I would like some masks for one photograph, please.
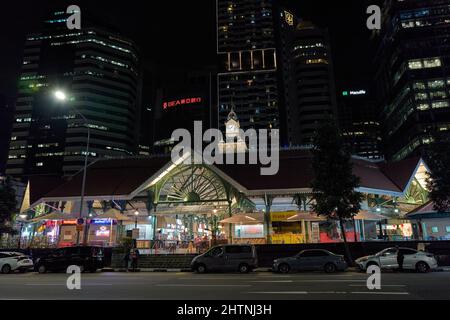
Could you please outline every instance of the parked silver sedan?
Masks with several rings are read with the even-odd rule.
[[[411,270],[415,270],[423,273],[433,269],[437,268],[437,261],[433,254],[428,253],[409,248],[400,247],[400,248],[392,247],[383,250],[375,254],[359,258],[355,261],[361,270],[367,270],[368,266],[375,265],[383,269],[389,269],[394,270],[399,268],[397,257],[400,251],[404,257],[403,264],[403,269]]]
[[[329,251],[320,249],[311,249],[309,250],[304,250],[294,256],[285,258],[281,258],[274,260],[272,270],[276,272],[287,273],[291,271],[324,271],[328,273],[332,273],[338,271],[345,271],[348,267],[343,255],[337,255]]]

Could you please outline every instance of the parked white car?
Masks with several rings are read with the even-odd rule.
[[[21,253],[17,252],[0,252],[0,273],[7,274],[13,271],[17,270],[21,272],[25,272],[33,269],[34,265],[32,260],[27,256]]]
[[[399,247],[401,248],[392,247],[383,250],[374,255],[367,256],[356,259],[357,266],[362,270],[367,270],[368,266],[374,265],[378,266],[382,269],[398,269],[399,267],[397,260],[397,256],[399,251],[403,254],[404,258],[403,263],[403,269],[408,270],[415,270],[423,273],[433,269],[437,268],[437,261],[433,254],[408,248]]]

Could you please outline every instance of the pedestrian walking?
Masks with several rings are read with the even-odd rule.
[[[139,252],[139,250],[138,249],[134,249],[136,250],[132,251],[131,257],[132,261],[132,270],[135,272],[138,266]]]
[[[403,271],[403,267],[404,257],[403,251],[397,247],[398,248],[397,251],[397,262],[399,267],[399,271]]]
[[[130,260],[130,251],[127,249],[124,256],[123,261],[124,259],[124,266],[126,271],[128,271]]]

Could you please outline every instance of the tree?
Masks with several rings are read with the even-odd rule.
[[[13,219],[17,206],[15,191],[11,186],[11,182],[9,178],[8,178],[0,183],[0,240],[3,234],[14,234],[15,232],[14,228],[11,227]]]
[[[313,199],[312,208],[318,215],[322,215],[332,219],[338,219],[344,243],[347,259],[351,262],[353,262],[346,238],[345,229],[345,221],[352,218],[359,212],[363,198],[362,194],[354,190],[359,187],[359,178],[353,174],[352,169],[351,155],[346,149],[342,138],[337,127],[334,123],[329,122],[321,126],[314,137],[312,150],[313,158],[312,164],[314,173],[314,178],[311,184],[313,191]]]
[[[431,173],[428,173],[427,182],[427,187],[430,192],[429,196],[434,204],[434,209],[440,212],[445,212],[450,210],[450,138],[446,137],[442,134],[438,134],[433,139],[433,143],[431,143],[425,151],[425,159],[430,168]]]

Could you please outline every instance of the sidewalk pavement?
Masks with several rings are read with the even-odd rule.
[[[133,270],[129,269],[129,272],[189,272],[193,271],[189,268],[139,268],[135,271],[131,271]],[[127,271],[123,268],[104,268],[100,271],[105,272],[125,272]],[[450,266],[443,266],[437,268],[436,271],[445,272],[450,272]],[[258,268],[253,271],[256,272],[271,272],[271,268]],[[358,268],[350,267],[346,270],[349,271],[354,272],[358,272],[359,270]]]

